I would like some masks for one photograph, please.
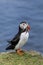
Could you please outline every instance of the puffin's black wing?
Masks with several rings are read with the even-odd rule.
[[[10,41],[8,41],[11,45],[6,48],[6,50],[13,49],[14,49],[17,44],[18,43],[20,38],[20,34],[18,32],[15,37]]]
[[[16,35],[10,42],[12,45],[16,45],[19,41],[20,37],[19,33],[17,34]]]

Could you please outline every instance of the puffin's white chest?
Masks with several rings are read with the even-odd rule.
[[[16,46],[15,49],[19,49],[20,48],[27,42],[29,35],[29,33],[27,32],[23,32],[22,34],[21,32],[20,40]]]

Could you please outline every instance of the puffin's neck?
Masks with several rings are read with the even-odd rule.
[[[22,29],[19,29],[19,34],[20,34],[24,31]]]
[[[20,34],[26,31],[26,30],[27,29],[23,30],[19,27],[19,34]]]

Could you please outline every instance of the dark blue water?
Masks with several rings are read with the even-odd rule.
[[[30,25],[31,26],[30,37],[27,44],[22,48],[28,50],[29,50],[33,49],[31,50],[35,50],[43,53],[43,0],[0,0],[0,52],[7,51],[5,49],[8,45],[8,44],[7,40],[11,40],[15,35],[17,33],[19,24],[21,21],[26,20]]]

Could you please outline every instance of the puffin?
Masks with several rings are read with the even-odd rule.
[[[7,42],[11,44],[5,49],[8,50],[13,50],[14,49],[19,55],[23,55],[24,53],[23,49],[22,51],[21,48],[21,47],[25,45],[27,42],[29,37],[30,25],[25,21],[21,22],[19,25],[18,32],[12,40],[11,40]]]

